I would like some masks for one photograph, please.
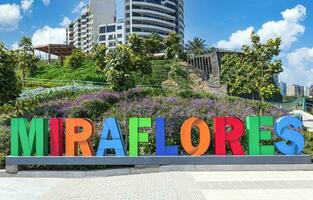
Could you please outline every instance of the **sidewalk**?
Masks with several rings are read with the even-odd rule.
[[[313,195],[313,172],[309,171],[273,171],[269,172],[255,171],[249,172],[171,172],[143,174],[98,178],[58,179],[52,178],[0,178],[0,199],[21,199],[25,200],[30,199],[90,199],[94,200],[99,199],[132,199],[136,200],[157,199],[165,199],[169,200],[184,199],[188,200],[199,199],[223,199],[242,200],[246,199],[253,200],[268,200],[275,199],[292,200],[296,199],[311,200]]]

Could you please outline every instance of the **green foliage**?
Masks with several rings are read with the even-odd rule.
[[[23,83],[27,76],[31,76],[36,72],[38,65],[39,59],[35,56],[33,52],[34,50],[32,44],[31,38],[25,37],[23,37],[19,43],[19,48],[20,49],[16,50],[16,55],[18,63],[18,66],[22,73],[22,77]]]
[[[132,51],[136,54],[140,54],[144,52],[145,44],[145,42],[144,38],[136,34],[131,34],[128,39],[128,44],[127,44]]]
[[[176,62],[171,65],[171,68],[168,75],[169,79],[172,80],[176,82],[180,89],[184,89],[186,90],[191,89],[189,85],[190,81],[189,79],[188,81],[188,75],[187,73],[182,67],[179,63]]]
[[[82,67],[85,59],[85,54],[79,49],[74,49],[71,55],[67,57],[66,56],[65,62],[66,63],[64,63],[66,67],[70,68],[75,69]]]
[[[308,131],[304,131],[305,145],[304,153],[312,156],[313,158],[313,133]]]
[[[134,72],[133,74],[135,81],[137,85],[143,85],[152,86],[161,87],[162,83],[168,79],[168,74],[171,68],[172,62],[171,60],[151,60],[150,63],[152,69],[152,73],[150,74],[145,74],[138,72]]]
[[[0,43],[0,106],[6,103],[11,103],[15,101],[15,100],[19,95],[21,91],[21,89],[20,85],[16,76],[15,69],[16,63],[12,52],[5,50],[3,44]]]
[[[106,64],[105,59],[107,52],[107,48],[106,46],[102,44],[103,45],[99,44],[101,45],[95,45],[95,46],[92,51],[92,57],[94,61],[97,65],[100,70],[103,70],[105,68]]]
[[[74,107],[70,112],[70,116],[72,117],[83,118],[87,118],[95,121],[106,111],[112,105],[105,101],[95,100],[92,101],[87,101],[81,104],[83,105],[76,107]]]
[[[278,56],[280,52],[281,39],[279,38],[269,40],[265,43],[261,45],[260,38],[257,34],[253,33],[251,37],[252,46],[246,46],[246,45],[242,47],[242,53],[237,53],[229,54],[224,56],[222,62],[222,69],[221,74],[222,82],[227,85],[229,93],[234,95],[239,94],[256,94],[260,95],[262,101],[266,99],[270,98],[274,95],[279,92],[279,90],[273,81],[273,77],[281,72],[282,72],[282,64],[281,60],[274,60],[275,56]]]
[[[207,52],[206,47],[205,40],[202,39],[198,37],[195,37],[192,41],[188,41],[186,45],[186,47],[187,53],[197,55],[201,55],[206,53]]]
[[[135,72],[149,74],[151,73],[151,67],[147,61],[146,58],[141,55],[134,52],[133,48],[137,48],[133,45],[131,49],[131,47],[126,45],[119,45],[112,51],[110,51],[106,58],[107,65],[104,70],[105,76],[106,74],[107,81],[112,89],[116,91],[124,91],[134,87],[135,86],[135,82],[134,78],[131,73]],[[133,41],[138,41],[136,35],[133,35]]]
[[[98,68],[96,64],[93,60],[86,59],[83,63],[83,65],[79,68],[74,69],[62,66],[60,63],[56,62],[49,64],[45,62],[41,62],[37,71],[32,77],[33,78],[41,79],[58,80],[62,80],[71,81],[76,80],[85,81],[104,82],[106,81],[105,77]]]
[[[164,41],[165,49],[167,56],[168,59],[178,58],[181,57],[182,53],[183,53],[183,49],[182,40],[180,36],[175,32],[170,32],[166,37]]]
[[[156,33],[152,33],[145,39],[144,43],[144,47],[147,54],[151,57],[153,57],[154,54],[162,52],[164,49],[163,39],[160,35]]]

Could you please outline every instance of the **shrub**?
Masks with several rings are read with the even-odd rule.
[[[112,51],[108,55],[106,59],[107,64],[104,72],[106,76],[108,82],[111,88],[116,91],[126,91],[131,88],[135,87],[135,81],[132,75],[134,72],[150,74],[151,72],[151,68],[149,64],[146,59],[142,55],[138,54],[130,47],[126,45],[119,45]]]
[[[313,158],[313,133],[308,131],[304,131],[305,142],[305,146],[304,153],[312,156]]]
[[[6,103],[11,103],[15,101],[15,100],[19,95],[21,91],[21,86],[16,76],[15,69],[15,62],[12,53],[4,49],[3,45],[0,42],[0,106]]]
[[[71,55],[67,57],[66,56],[65,62],[65,66],[69,68],[73,68],[76,69],[82,67],[83,63],[85,59],[85,54],[79,49],[74,49]]]
[[[93,100],[91,101],[87,101],[81,104],[83,105],[80,106],[71,108],[68,112],[70,117],[85,118],[86,118],[90,119],[94,121],[98,120],[107,109],[111,106],[108,102],[104,101],[97,100]]]
[[[97,45],[93,48],[92,53],[92,57],[94,61],[97,65],[100,70],[103,70],[105,68],[106,64],[105,58],[107,53],[107,48],[106,46],[102,44],[103,45],[99,44],[101,45]]]

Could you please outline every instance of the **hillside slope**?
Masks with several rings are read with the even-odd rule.
[[[187,79],[188,87],[192,90],[198,92],[203,92],[212,94],[216,96],[227,96],[226,87],[220,84],[218,80],[212,80],[208,81],[204,74],[199,70],[190,66],[185,62],[179,62],[180,66],[183,71],[187,74]],[[163,87],[166,87],[174,89],[178,89],[182,86],[177,81],[170,79],[168,79],[162,83]]]

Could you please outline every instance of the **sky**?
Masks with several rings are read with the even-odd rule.
[[[278,58],[282,59],[284,71],[280,76],[280,80],[292,84],[306,85],[313,84],[313,0],[195,0],[185,0],[185,41],[191,40],[195,37],[199,37],[205,40],[207,45],[221,48],[238,49],[245,44],[250,44],[250,35],[253,30],[261,36],[261,40],[264,42],[270,38],[281,37],[282,41],[281,52]],[[0,40],[4,43],[7,48],[14,49],[18,47],[18,42],[22,36],[27,36],[32,38],[34,45],[50,43],[63,43],[65,40],[65,28],[71,21],[78,17],[87,0],[0,0]],[[123,18],[123,0],[117,0],[117,16],[119,19]]]

